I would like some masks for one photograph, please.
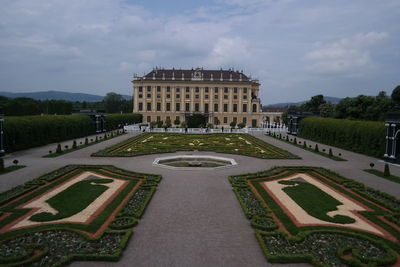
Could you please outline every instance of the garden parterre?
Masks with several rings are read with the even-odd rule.
[[[274,146],[259,139],[247,134],[222,133],[212,134],[186,134],[164,133],[144,133],[115,145],[92,154],[92,156],[134,156],[159,153],[167,153],[179,151],[191,151],[195,150],[202,151],[212,151],[220,153],[237,154],[268,159],[299,159],[299,157],[289,152]]]
[[[0,194],[0,264],[17,265],[47,266],[58,265],[75,260],[118,260],[132,233],[131,229],[140,219],[160,180],[161,176],[133,172],[120,169],[113,166],[79,165],[69,165],[13,188]]]
[[[235,193],[247,217],[256,231],[257,238],[268,260],[272,262],[308,262],[318,266],[340,266],[344,265],[359,266],[372,266],[391,265],[396,262],[400,248],[400,238],[398,217],[400,209],[400,201],[392,196],[367,187],[360,183],[341,176],[325,169],[316,167],[276,167],[267,171],[249,174],[237,175],[228,177]]]

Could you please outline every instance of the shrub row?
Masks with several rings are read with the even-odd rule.
[[[127,124],[133,124],[142,122],[142,114],[109,114],[105,116],[106,118],[106,126],[107,130],[113,130],[119,128],[118,126],[121,125],[121,126]]]
[[[11,116],[5,118],[4,127],[4,145],[6,153],[30,148],[71,139],[87,136],[95,133],[95,123],[89,116],[83,115],[46,115],[42,116]],[[141,122],[142,118],[142,114],[110,114],[106,116],[106,124],[107,130],[117,129],[118,125],[122,125]]]
[[[300,121],[299,136],[303,138],[308,139],[328,145],[330,145],[363,154],[376,157],[382,157],[385,151],[385,140],[386,128],[383,122],[361,121],[313,117],[309,117]]]

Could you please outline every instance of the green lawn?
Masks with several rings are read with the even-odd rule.
[[[298,159],[299,157],[252,136],[247,134],[233,134],[229,133],[207,134],[186,134],[164,133],[145,133],[95,153],[91,156],[133,156],[158,153],[164,153],[180,151],[212,151],[222,153],[237,154],[261,158],[272,159]]]
[[[400,177],[392,175],[388,176],[385,176],[383,172],[375,169],[365,169],[364,171],[368,172],[369,173],[373,174],[379,177],[389,180],[393,182],[400,183]]]

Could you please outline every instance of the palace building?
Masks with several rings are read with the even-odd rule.
[[[203,119],[203,125],[210,123],[216,125],[227,126],[234,121],[238,124],[243,122],[246,126],[255,127],[259,127],[262,122],[262,117],[261,104],[259,96],[259,91],[260,83],[246,75],[242,72],[230,70],[205,70],[201,68],[188,70],[168,69],[154,69],[147,74],[141,77],[135,76],[133,82],[134,95],[133,100],[133,112],[143,114],[143,122],[162,121],[170,120],[173,124],[175,120],[185,121],[189,124],[190,120],[196,117]]]

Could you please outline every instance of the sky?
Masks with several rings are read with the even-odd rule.
[[[309,0],[207,0],[203,1],[171,0],[2,0],[0,10],[0,91],[23,92],[51,90],[88,93],[102,95],[112,91],[121,94],[131,95],[133,90],[131,81],[134,74],[142,75],[151,71],[154,67],[175,68],[191,68],[202,67],[206,69],[235,68],[260,81],[260,96],[263,104],[303,101],[317,94],[338,97],[356,96],[360,94],[377,95],[379,91],[385,91],[390,95],[393,89],[400,84],[400,0],[339,0],[331,1]]]

